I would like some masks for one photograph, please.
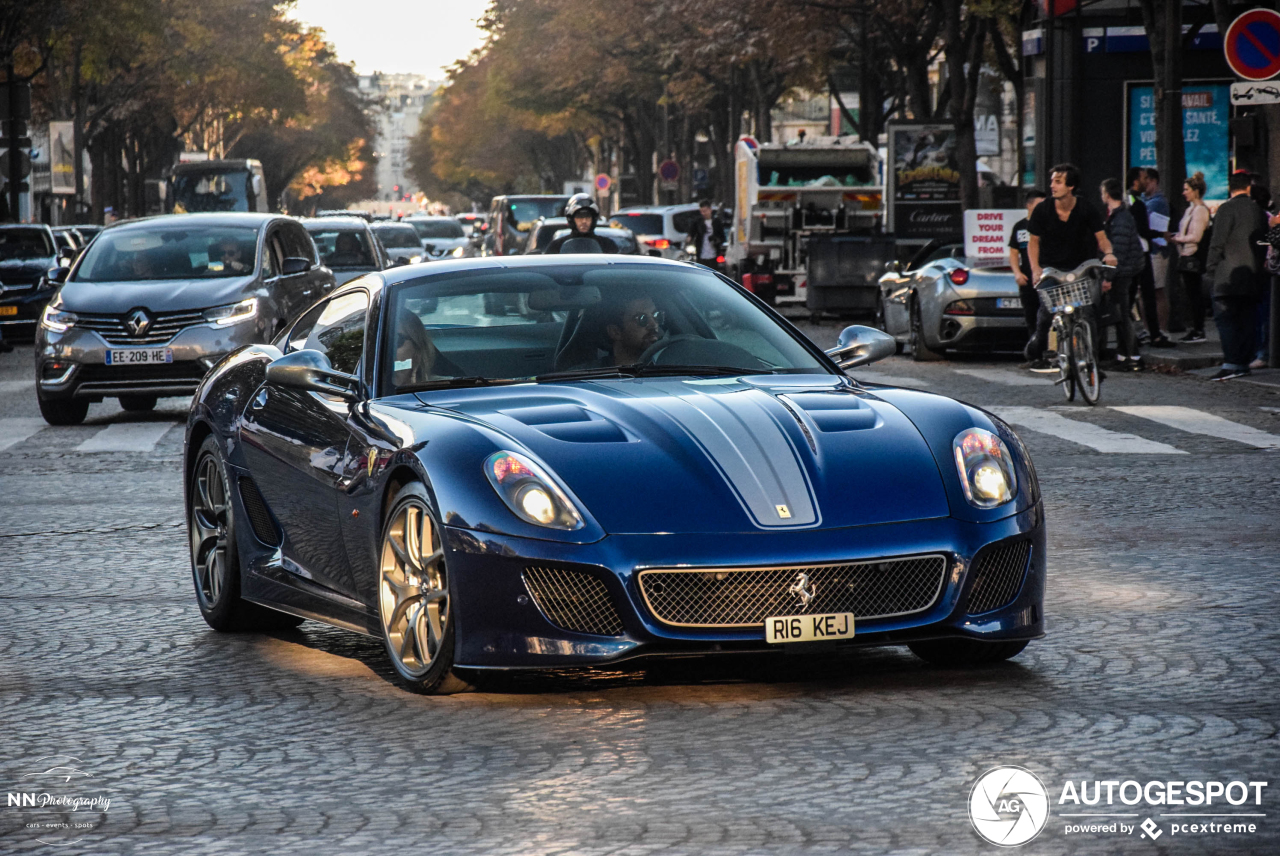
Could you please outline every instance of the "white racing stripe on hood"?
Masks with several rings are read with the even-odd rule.
[[[759,527],[775,528],[812,525],[818,521],[811,485],[792,442],[768,410],[772,396],[765,391],[736,384],[697,386],[680,381],[646,381],[642,383],[608,383],[615,391],[641,399],[654,399],[662,414],[680,426],[710,458]],[[789,518],[778,508],[784,506]]]

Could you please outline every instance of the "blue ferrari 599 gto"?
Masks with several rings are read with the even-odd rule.
[[[381,638],[402,682],[421,693],[460,691],[479,670],[611,664],[631,658],[904,644],[929,662],[960,666],[1009,659],[1042,634],[1046,534],[1034,467],[1016,434],[994,415],[943,396],[857,382],[842,371],[893,353],[893,339],[867,327],[849,327],[831,353],[822,352],[754,296],[709,269],[643,257],[564,255],[446,261],[376,272],[349,282],[306,311],[270,345],[250,345],[226,357],[204,378],[190,411],[185,459],[190,546],[197,601],[208,624],[219,630],[289,626],[307,618]]]

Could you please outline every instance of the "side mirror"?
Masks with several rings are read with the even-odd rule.
[[[59,250],[58,255],[59,265],[63,267],[70,267],[77,257],[80,251],[72,248],[68,247]]]
[[[901,262],[894,260],[885,263],[884,269],[887,272],[896,274],[901,272],[902,268]]]
[[[268,364],[265,375],[267,381],[279,386],[324,394],[338,397],[349,402],[359,400],[359,378],[334,370],[325,354],[311,349],[303,349],[283,356]]]
[[[46,278],[51,286],[55,286],[60,285],[66,282],[70,272],[70,266],[59,266],[47,270],[46,274]]]
[[[312,266],[312,260],[300,257],[290,257],[283,260],[282,265],[282,274],[287,276],[299,274],[311,270]]]
[[[861,325],[855,325],[844,328],[839,337],[837,346],[824,352],[842,369],[846,369],[869,364],[894,354],[897,349],[895,338],[882,331]]]

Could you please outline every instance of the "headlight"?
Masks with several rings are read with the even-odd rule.
[[[535,525],[565,530],[580,529],[584,524],[581,516],[572,503],[541,468],[523,456],[508,452],[496,452],[485,461],[485,473],[501,498],[518,517]]]
[[[421,262],[424,257],[420,254],[408,257],[411,264],[416,264]]]
[[[258,301],[255,297],[243,300],[237,303],[209,309],[203,313],[204,320],[215,323],[219,326],[229,326],[255,317],[257,313]]]
[[[460,259],[465,257],[465,248],[460,246],[454,249],[451,254],[454,258],[458,258]]]
[[[61,333],[74,326],[78,319],[75,314],[61,309],[59,303],[55,301],[47,305],[44,310],[41,319],[42,326],[51,331]]]
[[[973,505],[980,508],[992,508],[1011,501],[1017,493],[1017,482],[1009,450],[1001,439],[992,432],[976,427],[960,432],[953,441],[953,449],[960,480],[967,500]]]

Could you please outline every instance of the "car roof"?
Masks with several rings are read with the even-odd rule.
[[[530,268],[562,265],[603,266],[613,264],[640,264],[654,267],[685,271],[699,269],[686,262],[639,255],[592,254],[587,256],[529,255],[495,256],[466,259],[449,259],[399,267],[377,272],[389,286],[426,276],[433,276],[463,271]]]
[[[374,231],[390,229],[407,229],[412,230],[412,226],[405,222],[401,221],[375,221],[368,226]],[[415,235],[417,230],[413,230]]]
[[[372,226],[364,220],[356,217],[348,217],[330,216],[332,217],[299,218],[300,222],[309,230],[323,230],[348,229],[364,231]]]
[[[10,223],[8,224],[0,224],[0,229],[5,231],[21,229],[27,230],[32,229],[51,231],[50,227],[45,224],[39,223]]]
[[[258,228],[271,221],[289,219],[282,215],[266,212],[203,212],[199,213],[169,214],[132,219],[111,224],[103,228],[114,231],[130,229],[136,227],[148,226],[159,223],[188,223],[215,226],[237,226]]]
[[[446,215],[413,215],[402,218],[400,222],[415,221],[440,221],[457,222],[454,217]]]
[[[620,209],[611,216],[633,213],[676,213],[687,210],[697,210],[699,207],[698,203],[682,203],[671,205],[633,206]]]

